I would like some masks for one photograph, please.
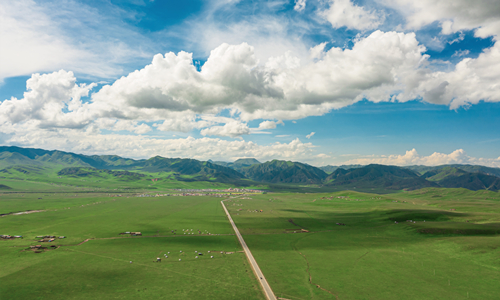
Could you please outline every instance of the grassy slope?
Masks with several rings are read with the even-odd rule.
[[[64,175],[57,175],[61,171],[62,167],[53,166],[52,168],[48,168],[28,170],[25,166],[18,170],[14,169],[9,169],[9,173],[0,173],[0,184],[4,184],[13,188],[12,182],[20,182],[17,184],[13,183],[17,189],[22,188],[23,182],[28,182],[32,184],[44,184],[51,183],[56,185],[69,187],[73,188],[78,187],[85,187],[85,190],[116,189],[135,189],[139,190],[144,189],[173,189],[182,188],[186,189],[193,188],[221,188],[234,187],[234,184],[205,181],[181,181],[174,177],[172,172],[150,172],[134,171],[134,173],[140,174],[145,176],[138,178],[132,178],[129,176],[116,176],[99,170],[88,176]],[[186,179],[190,177],[189,175],[179,177]],[[153,178],[158,178],[158,181],[152,182]],[[111,172],[119,172],[117,169]]]

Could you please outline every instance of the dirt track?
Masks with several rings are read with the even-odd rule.
[[[236,226],[224,204],[223,201],[221,203],[228,218],[234,230],[243,249],[247,257],[256,276],[264,291],[265,295],[268,300],[277,300],[271,288],[259,267],[252,254]]]

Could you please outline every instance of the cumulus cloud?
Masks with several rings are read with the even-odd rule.
[[[377,164],[394,165],[402,166],[411,165],[423,165],[432,166],[448,164],[466,164],[481,165],[493,167],[500,167],[500,157],[493,159],[469,157],[463,149],[456,150],[449,154],[435,152],[428,156],[420,156],[415,149],[413,149],[407,152],[403,155],[375,156],[353,159],[345,162],[344,164],[360,164],[364,165],[373,163]]]
[[[475,59],[465,58],[456,65],[453,71],[449,72],[439,72],[429,73],[424,80],[422,80],[416,90],[418,94],[422,96],[424,100],[432,103],[449,105],[453,109],[472,104],[476,104],[481,101],[492,102],[500,102],[500,85],[498,85],[498,79],[500,75],[500,42],[496,42],[494,46],[486,50]]]
[[[129,131],[144,133],[151,129],[148,123],[158,130],[166,131],[189,132],[194,129],[201,130],[201,134],[234,137],[275,128],[279,122],[265,121],[252,131],[245,122],[257,119],[269,119],[286,120],[322,115],[334,109],[345,107],[363,99],[375,102],[388,101],[405,101],[419,98],[432,103],[449,105],[454,108],[483,101],[500,102],[500,86],[496,83],[500,75],[500,43],[486,50],[477,59],[465,58],[450,72],[431,72],[428,66],[428,56],[423,54],[426,49],[415,39],[415,34],[376,31],[366,37],[357,40],[352,49],[332,48],[325,52],[323,45],[316,49],[316,59],[304,62],[288,52],[260,64],[255,57],[253,47],[245,43],[238,45],[223,44],[212,51],[206,63],[198,70],[193,63],[192,54],[184,52],[154,55],[152,63],[123,77],[93,93],[87,101],[80,98],[87,96],[95,84],[77,84],[73,72],[60,71],[43,75],[35,74],[27,82],[27,91],[22,99],[11,98],[0,103],[0,122],[3,126],[2,131],[10,130],[8,124],[22,124],[36,128],[83,128],[95,123],[97,129],[100,123],[95,120],[124,120],[137,122],[127,127]],[[231,117],[214,117],[224,110],[230,111]]]
[[[22,99],[13,98],[3,101],[0,105],[0,124],[5,123],[11,123],[16,124],[28,121],[36,124],[40,127],[64,127],[73,128],[86,126],[90,120],[85,114],[85,105],[82,104],[81,97],[86,96],[96,84],[76,84],[76,79],[73,73],[62,70],[57,72],[42,75],[38,74],[33,74],[31,78],[26,82],[27,90]]]
[[[310,57],[314,59],[319,59],[323,58],[324,54],[325,54],[324,49],[327,44],[327,42],[323,42],[311,48],[310,49]]]
[[[330,22],[333,28],[337,28],[346,27],[350,29],[365,30],[377,28],[384,20],[384,16],[380,13],[372,11],[368,11],[361,7],[354,4],[349,0],[330,0],[330,6],[327,10],[320,12],[320,16]]]
[[[243,135],[250,134],[250,129],[247,124],[238,121],[234,121],[226,124],[222,126],[214,126],[200,130],[200,134],[204,136],[208,135],[211,136],[220,136],[235,137]]]
[[[306,138],[309,139],[316,134],[314,133],[316,132],[311,132],[310,134],[306,135]]]
[[[258,128],[259,130],[266,129],[275,129],[277,125],[277,123],[273,121],[264,121],[260,123]]]
[[[442,29],[442,33],[448,34],[465,30],[475,29],[476,36],[482,37],[495,36],[500,33],[500,2],[493,0],[479,0],[475,1],[463,0],[445,1],[423,0],[418,1],[408,0],[383,0],[382,3],[397,10],[406,17],[407,27],[410,29],[419,29],[436,21],[440,22]]]
[[[264,65],[259,64],[254,54],[254,48],[246,43],[235,45],[224,44],[214,49],[199,72],[193,64],[192,54],[184,52],[156,55],[150,65],[121,78],[92,95],[92,102],[89,109],[99,115],[113,118],[142,119],[162,119],[172,112],[182,112],[202,114],[218,112],[222,109],[232,109],[239,113],[241,120],[246,121],[257,119],[296,119],[326,113],[332,109],[346,106],[365,98],[374,101],[387,101],[391,96],[400,91],[411,88],[419,75],[413,74],[426,61],[426,56],[421,53],[426,49],[417,42],[414,34],[376,31],[367,37],[356,42],[352,49],[332,48],[319,54],[323,59],[304,63],[289,53],[268,60]]]

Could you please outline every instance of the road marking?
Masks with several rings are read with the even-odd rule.
[[[224,200],[221,203],[237,237],[253,270],[256,277],[264,291],[265,295],[268,300],[275,300],[277,299],[274,294],[271,288],[250,251],[242,236],[237,228],[228,211],[223,202]]]

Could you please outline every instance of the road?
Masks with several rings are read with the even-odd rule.
[[[224,204],[223,201],[221,203],[228,218],[237,236],[239,241],[254,272],[264,291],[265,295],[268,300],[275,300],[277,299],[274,294],[271,288],[259,267],[252,254],[239,231],[236,226]]]

